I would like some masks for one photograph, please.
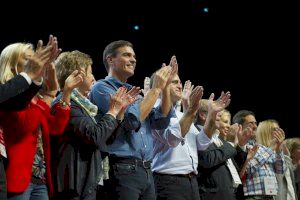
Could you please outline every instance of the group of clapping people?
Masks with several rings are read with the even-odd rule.
[[[299,138],[285,139],[285,134],[276,120],[267,120],[260,122],[258,126],[253,111],[242,110],[235,114],[231,126],[231,113],[225,108],[230,104],[231,96],[230,92],[223,92],[217,99],[213,93],[207,99],[203,99],[204,90],[202,86],[194,86],[189,80],[182,85],[179,75],[176,57],[172,56],[168,65],[164,64],[152,74],[151,78],[146,77],[143,89],[129,84],[127,80],[134,75],[136,64],[136,56],[131,43],[123,40],[114,41],[107,45],[103,52],[103,62],[108,75],[103,79],[96,81],[92,73],[92,59],[89,55],[79,51],[61,52],[57,38],[51,35],[46,45],[40,40],[36,47],[28,43],[18,43],[10,44],[1,51],[0,60],[0,199],[19,200],[71,199],[126,199],[130,200],[147,199],[184,199],[188,200],[213,199],[299,199],[299,160],[300,143]]]

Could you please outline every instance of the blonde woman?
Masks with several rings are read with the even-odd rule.
[[[278,183],[276,177],[277,174],[284,174],[286,167],[281,147],[285,137],[284,131],[278,125],[277,121],[273,120],[267,120],[260,122],[256,132],[256,137],[257,143],[259,148],[254,156],[248,163],[246,167],[245,182],[243,183],[244,191],[245,198],[250,200],[255,199],[274,199],[278,192]]]
[[[51,54],[51,46],[48,48],[46,48],[39,53],[29,58],[27,63],[24,67],[24,72],[23,72],[4,83],[0,83],[0,110],[19,110],[25,107],[26,105],[38,91],[40,88],[40,84],[36,84],[34,80],[39,80],[41,77],[41,72],[45,63],[49,58]],[[7,156],[5,146],[3,131],[0,123],[0,199],[3,200],[7,199],[6,188],[6,177],[3,162]],[[4,51],[1,57],[0,62],[0,66],[5,65],[9,65],[9,56],[4,56],[3,54],[9,53]],[[5,69],[5,67],[0,68],[1,73],[1,69]],[[54,37],[50,36],[50,40]]]
[[[41,41],[34,52],[33,45],[26,43],[16,43],[9,45],[3,49],[0,58],[0,79],[2,83],[5,83],[26,70],[25,66],[29,59],[37,55],[41,55],[43,62],[44,70],[40,70],[40,74],[45,74],[44,78],[47,90],[43,91],[43,95],[34,96],[23,109],[16,111],[12,111],[0,110],[1,125],[3,130],[8,159],[6,171],[8,199],[15,200],[28,200],[34,198],[44,200],[49,199],[48,191],[52,194],[52,183],[50,169],[50,146],[49,135],[62,133],[69,119],[70,110],[69,105],[71,92],[76,85],[82,81],[82,74],[75,72],[67,79],[65,86],[65,92],[60,100],[60,104],[53,108],[53,112],[50,112],[49,102],[55,97],[54,94],[57,90],[57,86],[56,73],[52,63],[60,51],[57,47],[57,39],[51,36],[47,46],[43,47]],[[38,81],[42,81],[41,76]],[[44,52],[50,50],[50,53]]]

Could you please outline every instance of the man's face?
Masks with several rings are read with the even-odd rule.
[[[249,127],[253,130],[253,134],[252,138],[255,138],[255,134],[257,127],[257,122],[254,116],[253,115],[249,115],[245,117],[245,121],[242,126],[243,130],[248,127]]]
[[[129,46],[119,47],[117,55],[116,56],[111,58],[110,64],[114,74],[116,74],[119,76],[128,78],[134,75],[134,71],[136,66],[136,61],[135,54],[134,50],[130,47]]]
[[[170,91],[172,102],[174,103],[181,99],[182,95],[182,84],[178,75],[175,75],[171,83],[170,84]]]

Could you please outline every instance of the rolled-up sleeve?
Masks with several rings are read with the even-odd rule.
[[[197,149],[199,151],[203,151],[207,149],[212,142],[212,141],[205,133],[203,129],[202,129],[199,134],[196,135]],[[195,126],[195,131],[199,131],[196,128]],[[192,126],[194,126],[193,124]]]
[[[175,147],[184,139],[181,134],[181,128],[179,122],[177,118],[171,118],[170,120],[170,124],[168,128],[164,130],[158,130],[156,129],[152,130],[152,133],[154,137],[162,143],[169,146],[170,147]]]
[[[170,111],[167,116],[163,116],[165,115],[161,112],[161,107],[159,106],[157,107],[155,107],[150,114],[150,118],[151,128],[154,129],[160,130],[161,129],[166,129],[168,126],[172,117],[176,117],[175,112],[175,110],[173,106],[170,110]]]
[[[141,126],[140,117],[140,101],[133,104],[128,107],[125,114],[124,121],[122,122],[122,126],[127,130],[129,131],[130,130],[138,131]]]

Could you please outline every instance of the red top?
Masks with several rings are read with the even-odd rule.
[[[7,191],[14,193],[21,193],[25,191],[29,185],[32,175],[32,170],[33,162],[36,151],[39,124],[42,128],[42,136],[46,167],[46,174],[45,174],[50,197],[53,193],[53,187],[51,178],[50,163],[50,135],[58,135],[63,133],[65,128],[68,123],[70,115],[70,108],[60,106],[60,104],[56,104],[50,113],[50,107],[43,101],[35,97],[26,108],[20,111],[0,111],[0,120],[3,130],[8,160],[8,164],[6,168],[7,186]]]

